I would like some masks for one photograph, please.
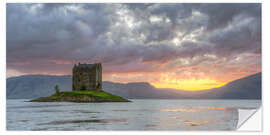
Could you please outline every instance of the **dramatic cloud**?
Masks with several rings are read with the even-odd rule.
[[[125,82],[134,81],[147,81],[157,84],[163,82],[165,77],[176,80],[187,79],[210,79],[223,83],[251,74],[261,71],[261,4],[251,3],[253,4],[236,3],[232,4],[7,4],[7,76],[13,76],[23,74],[71,74],[72,65],[78,62],[103,62],[105,80]]]

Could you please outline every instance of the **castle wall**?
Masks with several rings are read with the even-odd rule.
[[[97,89],[101,90],[102,88],[102,68],[101,64],[98,64],[97,66],[97,70],[96,74],[97,78],[96,79]]]
[[[73,90],[84,90],[97,91],[102,89],[102,73],[101,64],[95,64],[90,68],[85,65],[82,68],[79,64],[78,66],[75,65],[73,69],[73,84],[72,86]]]

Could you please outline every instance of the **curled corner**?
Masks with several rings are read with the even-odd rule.
[[[238,109],[238,122],[236,130],[239,131],[261,131],[261,108],[257,108],[255,109]]]

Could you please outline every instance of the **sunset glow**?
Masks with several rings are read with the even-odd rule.
[[[182,90],[193,91],[205,90],[215,88],[220,87],[226,84],[226,82],[219,82],[215,80],[207,79],[193,79],[195,78],[188,80],[169,80],[169,79],[164,82],[158,83],[153,83],[151,84],[158,88],[170,88]]]

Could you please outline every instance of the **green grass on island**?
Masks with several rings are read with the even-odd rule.
[[[108,99],[122,99],[122,97],[115,95],[109,93],[104,91],[71,91],[67,92],[61,92],[61,94],[66,95],[76,96],[77,95],[87,95],[101,98]]]
[[[130,101],[119,96],[103,91],[91,91],[81,90],[79,91],[70,91],[60,92],[56,93],[51,96],[47,97],[43,97],[32,100],[30,101],[33,102],[130,102]]]

